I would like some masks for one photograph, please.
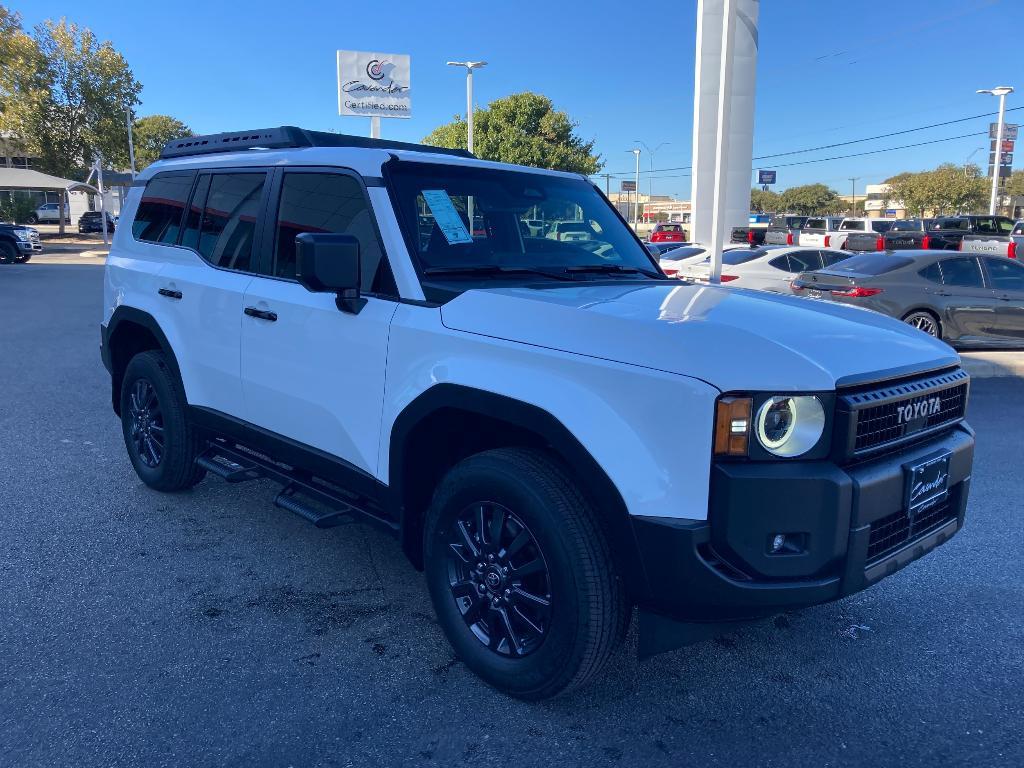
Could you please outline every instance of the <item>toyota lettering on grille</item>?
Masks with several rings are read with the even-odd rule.
[[[940,397],[936,395],[905,404],[897,406],[898,424],[905,424],[924,417],[929,417],[940,413],[942,406]]]

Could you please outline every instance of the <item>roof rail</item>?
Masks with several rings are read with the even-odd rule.
[[[466,150],[445,148],[413,143],[377,139],[318,131],[311,131],[292,126],[212,134],[203,136],[185,137],[167,142],[159,157],[163,159],[253,149],[269,149],[315,147],[354,147],[358,148],[403,150],[468,157],[476,157]]]

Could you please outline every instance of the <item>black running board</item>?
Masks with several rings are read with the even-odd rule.
[[[196,464],[230,483],[235,483],[262,478],[269,479],[284,486],[274,499],[274,505],[293,513],[320,528],[334,527],[343,523],[364,520],[382,525],[394,533],[398,526],[373,508],[372,503],[297,468],[275,461],[263,455],[222,439],[217,439],[210,442],[206,451],[196,459]]]

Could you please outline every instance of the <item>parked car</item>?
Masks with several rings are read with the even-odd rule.
[[[734,244],[745,244],[751,246],[764,244],[769,225],[767,221],[752,223],[746,226],[737,227],[733,227],[730,232],[730,242]]]
[[[661,269],[667,276],[675,277],[681,268],[692,261],[697,261],[703,258],[707,252],[706,247],[693,245],[683,245],[664,251],[659,258],[659,265]]]
[[[943,251],[919,251],[855,254],[846,260],[822,270],[800,274],[791,286],[795,294],[864,307],[904,321],[924,332],[959,347],[978,346],[1024,346],[1024,264],[1003,257]]]
[[[840,250],[804,248],[799,246],[762,246],[753,248],[733,250],[723,253],[721,282],[733,287],[748,288],[786,294],[791,293],[790,282],[797,274],[826,267],[847,258],[851,255]],[[678,269],[676,276],[682,279],[708,283],[711,269],[710,257],[698,260],[692,260]]]
[[[850,232],[842,249],[854,252],[868,252],[885,250],[884,232]],[[902,219],[890,220],[892,225],[885,231],[892,232],[906,232],[925,231],[934,219]]]
[[[102,232],[102,226],[103,220],[99,211],[86,211],[79,217],[78,226],[79,233]],[[113,217],[108,212],[106,215],[108,233],[112,233],[115,231],[116,223]]]
[[[670,251],[673,251],[689,245],[689,243],[671,242],[660,242],[658,243],[646,242],[645,246],[656,258],[660,258],[664,254]]]
[[[1015,223],[1007,217],[983,215],[941,216],[931,220],[924,231],[891,231],[883,235],[884,250],[958,250],[964,239],[970,236],[972,240],[978,235],[984,235],[983,240],[1000,241],[1007,250],[1010,242],[1010,233]]]
[[[958,250],[965,252],[991,254],[1015,259],[1019,256],[1024,256],[1024,229],[1020,222],[1014,223],[1007,219],[999,217],[989,226],[979,222],[976,228],[976,233],[965,235],[960,242]]]
[[[21,264],[27,262],[33,254],[42,251],[38,230],[24,225],[0,223],[0,263],[7,264]]]
[[[647,654],[673,647],[690,622],[749,620],[841,598],[872,585],[952,538],[964,523],[975,439],[965,423],[968,377],[950,347],[879,314],[781,296],[669,280],[600,191],[580,175],[482,161],[463,151],[281,127],[171,141],[129,190],[124,224],[105,266],[100,348],[127,455],[140,481],[160,493],[190,489],[208,474],[236,483],[261,478],[281,485],[275,505],[320,528],[363,519],[391,533],[424,576],[437,621],[461,662],[492,686],[523,699],[542,699],[582,686],[613,658],[638,607],[638,648]],[[585,241],[522,237],[518,222],[540,207],[546,218],[574,209],[590,234]],[[482,237],[471,237],[464,213],[468,197],[485,219]],[[435,217],[425,242],[416,218],[427,207]],[[892,429],[874,429],[881,408],[897,420]],[[924,403],[944,404],[926,421],[915,417]],[[177,503],[201,507],[198,495]]]
[[[772,216],[766,230],[763,242],[767,245],[797,245],[800,231],[808,217],[798,215],[781,214]]]
[[[802,227],[796,244],[801,246],[824,247],[836,247],[833,237],[845,242],[846,234],[839,232],[839,226],[844,218],[836,216],[826,216],[822,217],[809,217]]]
[[[849,217],[843,219],[838,228],[840,233],[846,233],[845,237],[841,234],[832,239],[831,244],[834,248],[847,249],[848,238],[856,233],[861,234],[867,233],[882,234],[892,229],[896,220],[892,219],[853,218]]]
[[[681,224],[675,223],[660,223],[655,225],[649,236],[649,242],[654,243],[670,242],[677,243],[682,243],[686,241],[687,235]]]
[[[574,220],[572,221],[559,221],[552,223],[546,235],[547,238],[559,241],[569,242],[573,242],[593,239],[595,234],[593,230],[587,222]],[[480,228],[481,234],[483,233],[482,227]],[[478,233],[474,231],[474,237]]]
[[[44,223],[60,223],[60,207],[59,203],[46,203],[36,208],[33,213],[28,216],[27,223],[31,224]],[[71,219],[67,208],[65,208],[65,223],[70,223]]]

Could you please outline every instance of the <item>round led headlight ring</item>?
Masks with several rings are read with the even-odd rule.
[[[757,439],[764,449],[775,456],[792,457],[802,455],[814,447],[820,439],[825,427],[825,416],[824,409],[819,399],[813,396],[772,396],[759,407],[755,421]]]

